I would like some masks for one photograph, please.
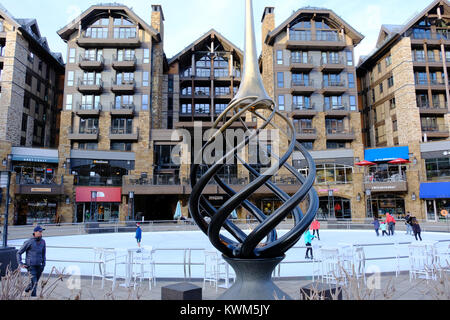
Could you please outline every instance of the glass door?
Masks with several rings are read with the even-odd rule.
[[[435,201],[433,200],[426,200],[426,207],[427,221],[431,221],[435,222],[436,220],[436,210]]]

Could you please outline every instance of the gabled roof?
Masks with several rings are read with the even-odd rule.
[[[435,0],[422,11],[411,19],[404,25],[382,25],[382,26],[376,47],[374,50],[362,59],[360,59],[360,63],[358,64],[357,68],[364,67],[365,64],[373,58],[381,54],[394,43],[400,39],[401,39],[404,34],[421,19],[429,12],[438,5],[445,5],[450,7],[450,2],[447,0]],[[384,31],[386,33],[386,37],[382,38],[381,36]]]
[[[64,62],[60,53],[55,53],[50,50],[47,39],[41,35],[36,19],[14,18],[0,3],[0,14],[10,23],[15,27],[23,32],[23,35],[29,39],[29,40],[33,41],[43,50],[60,64],[60,66],[64,66]]]
[[[135,22],[139,24],[145,30],[150,32],[153,38],[157,41],[161,41],[160,33],[134,13],[131,9],[126,6],[122,4],[114,3],[110,3],[104,4],[93,5],[86,10],[80,15],[67,25],[56,32],[63,40],[67,41],[72,33],[78,30],[80,22],[88,21],[96,19],[97,15],[103,13],[107,12],[112,11],[124,12],[127,16]]]
[[[219,40],[224,46],[228,46],[230,51],[235,50],[243,62],[243,60],[244,54],[242,50],[235,45],[214,29],[211,29],[196,40],[190,44],[181,51],[174,56],[168,61],[169,65],[176,61],[177,60],[182,56],[188,52],[190,52],[194,47],[210,37],[210,36],[214,36],[214,37],[219,39]]]
[[[340,17],[333,11],[331,9],[314,7],[303,7],[295,12],[280,25],[268,34],[265,40],[266,43],[270,45],[281,32],[285,31],[287,26],[294,20],[303,14],[316,14],[327,15],[333,21],[345,29],[345,32],[351,36],[354,40],[354,46],[360,43],[364,37],[363,35],[358,32]]]

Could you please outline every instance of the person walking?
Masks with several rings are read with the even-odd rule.
[[[412,218],[410,212],[408,211],[406,216],[405,217],[406,233],[407,234],[411,234],[411,235],[413,234],[412,225],[411,226],[412,222]]]
[[[418,237],[422,242],[421,233],[421,228],[417,220],[418,219],[414,219],[412,223],[412,230],[413,230],[416,241],[418,241]]]
[[[142,236],[142,230],[140,226],[140,223],[136,223],[136,227],[137,227],[135,236],[138,246],[139,250],[140,248],[140,247]]]
[[[19,267],[26,268],[31,275],[31,282],[25,290],[26,294],[31,291],[31,297],[36,297],[37,286],[40,278],[45,267],[46,263],[46,243],[44,239],[42,239],[42,233],[45,229],[38,225],[34,228],[33,233],[33,237],[25,242],[22,246],[17,253],[17,260]],[[26,252],[25,265],[22,261],[22,254]]]
[[[307,230],[304,234],[304,239],[306,247],[307,247],[305,255],[305,259],[313,259],[313,252],[311,243],[315,236],[311,234],[309,230]],[[311,256],[308,255],[309,251],[311,254]]]
[[[380,228],[382,232],[382,236],[384,236],[386,234],[388,237],[389,235],[386,230],[386,224],[387,223],[383,222],[380,224]]]
[[[374,225],[374,229],[376,233],[376,234],[378,238],[379,234],[380,223],[377,217],[374,217],[374,221],[371,223]]]
[[[317,231],[317,239],[320,240],[319,231],[320,227],[320,223],[317,219],[313,219],[315,220],[311,223],[310,230],[314,231],[313,232],[314,237],[316,233]]]

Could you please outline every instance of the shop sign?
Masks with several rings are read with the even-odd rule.
[[[52,189],[50,188],[31,188],[31,192],[47,193],[51,193],[52,191]]]
[[[109,161],[105,160],[94,160],[93,163],[96,164],[109,164]]]
[[[112,188],[104,187],[77,187],[76,190],[76,202],[89,202],[93,201],[100,202],[121,202],[121,187],[110,187]],[[95,191],[97,196],[94,198],[92,198],[92,192]]]

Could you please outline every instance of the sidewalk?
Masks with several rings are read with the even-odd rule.
[[[111,281],[105,281],[105,287],[101,290],[101,280],[96,279],[91,287],[91,277],[82,277],[80,289],[71,290],[67,287],[70,282],[68,278],[63,279],[50,294],[46,295],[43,300],[161,300],[161,287],[180,282],[181,281],[157,281],[156,286],[149,290],[147,281],[144,282],[134,290],[133,288],[125,288],[117,285],[113,293],[111,289],[112,285]],[[409,274],[406,272],[398,276],[387,274],[381,276],[380,289],[375,290],[373,295],[367,296],[369,292],[366,288],[358,290],[362,300],[450,300],[450,292],[442,291],[444,284],[430,280],[428,281],[420,279],[409,282]],[[294,300],[300,300],[300,288],[311,283],[311,279],[293,279],[287,280],[275,281],[276,284]],[[206,283],[205,287],[202,291],[203,300],[215,300],[226,290],[219,287],[216,293],[215,287]],[[204,282],[197,280],[189,282],[202,288]],[[344,300],[360,300],[357,298],[348,299],[347,291],[343,289],[343,294]],[[48,275],[43,275],[41,280],[47,280]],[[48,283],[52,283],[55,278],[51,278]],[[447,277],[447,291],[448,291],[448,275]],[[122,282],[118,280],[118,285]],[[392,287],[396,289],[387,289]]]

